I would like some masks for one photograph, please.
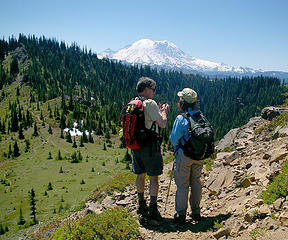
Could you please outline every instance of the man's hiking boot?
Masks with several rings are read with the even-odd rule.
[[[157,207],[157,204],[153,205],[151,205],[149,206],[148,215],[149,220],[153,220],[160,221],[162,220],[162,217]]]
[[[200,221],[201,219],[201,215],[199,214],[195,214],[191,213],[190,217],[191,215],[191,218],[195,221]]]
[[[177,213],[175,213],[174,218],[174,223],[185,224],[186,219],[186,215],[181,215]]]
[[[146,216],[148,213],[148,208],[145,200],[141,201],[139,201],[137,210],[137,214],[144,216]]]

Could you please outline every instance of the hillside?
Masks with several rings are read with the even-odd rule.
[[[192,74],[187,75],[180,72],[157,70],[147,67],[143,68],[129,67],[106,60],[97,59],[97,55],[86,49],[81,49],[75,44],[68,47],[65,43],[43,37],[38,39],[33,36],[20,35],[18,39],[12,38],[8,41],[0,40],[0,191],[0,226],[1,238],[11,238],[34,230],[39,227],[38,223],[45,225],[57,219],[61,220],[77,210],[85,208],[86,198],[99,199],[97,195],[104,197],[101,190],[110,187],[110,180],[116,185],[112,189],[124,191],[126,184],[134,181],[135,176],[130,173],[130,163],[125,161],[128,152],[121,144],[117,133],[121,127],[120,113],[124,104],[135,95],[135,86],[139,76],[149,76],[157,81],[156,101],[167,102],[171,105],[167,127],[163,133],[163,151],[166,157],[170,156],[171,145],[168,139],[175,117],[178,113],[176,105],[177,99],[176,92],[188,86],[195,89],[199,95],[200,108],[212,123],[215,129],[217,141],[232,128],[239,127],[251,117],[259,114],[264,106],[283,104],[287,90],[286,86],[281,84],[279,79],[262,77],[237,79],[238,78],[211,79]],[[75,136],[67,129],[71,129],[76,125],[81,134]],[[35,222],[32,209],[36,199],[36,220]],[[31,199],[31,192],[35,192],[35,199]]]
[[[287,148],[288,142],[288,108],[267,108],[262,111],[262,117],[251,118],[249,122],[239,128],[231,130],[220,142],[218,146],[219,150],[213,164],[212,169],[208,171],[206,161],[206,168],[203,173],[203,196],[201,204],[203,220],[194,223],[189,216],[184,225],[174,224],[172,220],[174,213],[174,200],[176,187],[172,179],[172,182],[166,212],[164,208],[169,184],[169,172],[173,166],[171,161],[166,164],[164,173],[160,179],[159,205],[161,214],[164,218],[161,224],[156,224],[139,219],[141,239],[237,239],[241,240],[250,239],[280,239],[288,239],[288,197],[287,181],[288,167],[287,162],[288,152]],[[90,199],[83,210],[73,215],[70,219],[77,219],[90,214],[100,214],[107,209],[122,206],[127,206],[136,218],[137,198],[134,184],[126,186],[126,191],[107,196],[99,203],[94,199]],[[282,193],[276,197],[271,192],[271,187],[276,181]],[[281,111],[281,115],[271,121],[271,116],[275,117]],[[56,230],[48,229],[49,235]],[[41,236],[48,233],[42,229]],[[283,174],[287,177],[279,180]],[[69,237],[73,230],[67,232]],[[148,197],[148,187],[145,192]],[[64,223],[58,223],[59,227]],[[266,194],[262,192],[267,189]]]

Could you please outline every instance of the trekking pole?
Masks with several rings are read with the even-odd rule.
[[[164,212],[165,213],[166,212],[166,208],[168,200],[169,192],[170,192],[170,188],[173,176],[174,165],[174,161],[173,163],[172,170],[171,169],[168,173],[170,177],[169,185],[168,186],[168,190],[165,203]]]

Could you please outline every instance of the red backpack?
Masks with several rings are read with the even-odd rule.
[[[141,101],[138,97],[134,99],[133,99],[123,108],[121,116],[122,120],[122,125],[123,135],[121,139],[124,144],[129,148],[134,149],[139,149],[145,145],[145,142],[147,138],[147,136],[145,124],[144,109],[142,99]]]

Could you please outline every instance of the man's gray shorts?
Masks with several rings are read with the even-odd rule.
[[[158,142],[153,142],[140,149],[132,150],[132,172],[136,174],[148,173],[146,174],[149,176],[158,176],[162,174],[163,172],[163,159],[161,154],[161,150],[160,143]]]

